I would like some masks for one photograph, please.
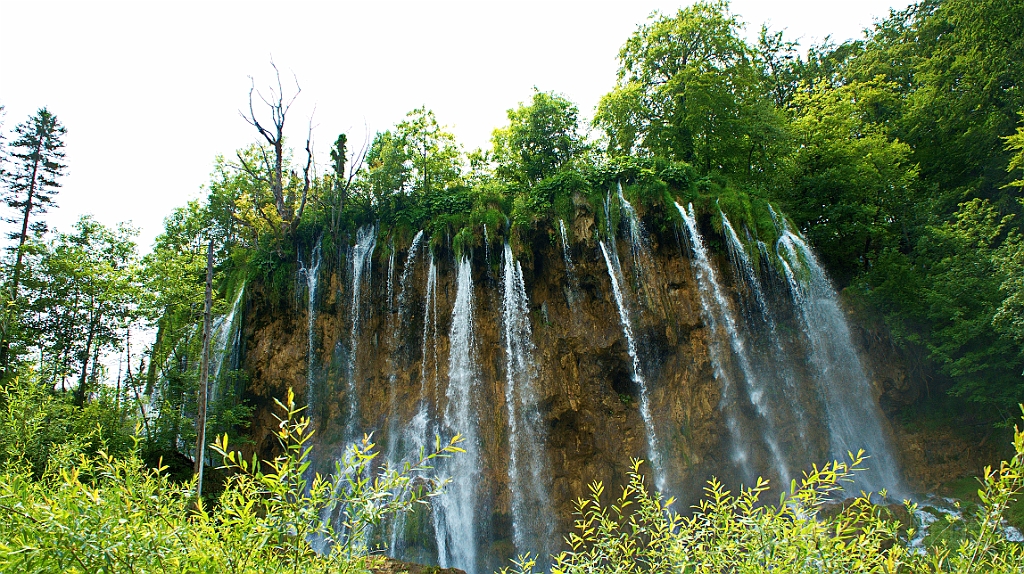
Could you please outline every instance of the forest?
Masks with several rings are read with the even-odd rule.
[[[626,226],[625,207],[609,206],[616,188],[651,232],[671,237],[687,204],[701,228],[725,238],[724,222],[746,231],[747,244],[775,245],[789,227],[813,248],[853,320],[887,340],[923,391],[887,413],[893,425],[962,433],[999,443],[984,470],[945,479],[960,484],[956,513],[944,513],[921,540],[916,503],[875,505],[869,493],[837,502],[836,491],[872,461],[853,451],[848,460],[824,460],[781,486],[758,479],[740,490],[712,480],[695,506],[680,508],[650,480],[651,461],[632,460],[623,485],[593,482],[587,492],[573,492],[572,530],[551,557],[521,551],[505,572],[1018,572],[1024,569],[1024,543],[1005,534],[1007,525],[1024,529],[1024,432],[1020,432],[1024,387],[1024,2],[1017,0],[925,0],[879,18],[862,39],[805,48],[765,26],[750,40],[726,1],[710,0],[641,22],[618,53],[619,69],[590,122],[559,92],[535,89],[494,131],[489,149],[465,150],[430,108],[420,107],[365,142],[352,133],[335,136],[328,166],[316,165],[303,119],[287,115],[297,91],[289,74],[271,64],[269,86],[238,95],[254,141],[216,159],[202,198],[175,209],[150,252],[142,257],[131,226],[109,227],[84,214],[69,232],[50,233],[45,216],[59,204],[66,132],[55,110],[43,108],[17,125],[0,113],[0,187],[8,226],[0,293],[0,570],[15,572],[342,572],[382,568],[389,550],[380,525],[432,503],[455,478],[433,470],[468,449],[461,434],[440,435],[404,465],[382,464],[374,434],[353,443],[328,474],[310,460],[319,432],[312,387],[267,398],[245,357],[212,358],[209,350],[252,296],[270,313],[304,308],[312,265],[339,270],[350,264],[368,228],[383,260],[420,245],[455,258],[509,246],[510,257],[539,266],[539,249],[585,211],[600,229]],[[261,444],[252,426],[268,424],[262,412],[273,412],[274,446]],[[711,240],[711,248],[726,253],[725,240]],[[197,470],[207,473],[200,495]]]

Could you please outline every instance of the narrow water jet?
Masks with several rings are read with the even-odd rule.
[[[357,356],[361,322],[361,294],[364,276],[368,284],[371,276],[372,256],[376,243],[376,228],[372,225],[366,225],[357,230],[356,242],[352,250],[351,324],[350,333],[349,355],[346,367],[346,393],[347,411],[344,425],[345,443],[358,439],[357,427],[360,414],[357,378],[358,373]]]
[[[388,248],[389,252],[387,278],[386,297],[388,314],[394,311],[394,282],[396,259],[396,251],[394,245],[394,239],[393,237],[389,239]]]
[[[867,470],[855,474],[853,487],[868,492],[877,492],[885,488],[890,498],[899,499],[909,495],[888,442],[883,419],[872,388],[853,344],[850,329],[838,299],[838,295],[810,247],[783,222],[783,230],[775,248],[789,284],[794,303],[799,310],[800,322],[810,348],[810,361],[815,370],[818,392],[824,403],[828,428],[830,455],[840,461],[849,460],[848,453],[863,449],[868,456]]]
[[[559,228],[562,245],[563,257],[567,281],[566,290],[566,297],[569,307],[573,307],[578,300],[580,291],[579,280],[577,276],[575,266],[572,259],[570,251],[570,244],[567,231],[564,220],[559,219]]]
[[[545,463],[545,436],[538,407],[539,397],[535,387],[538,367],[535,362],[535,352],[529,315],[529,305],[521,265],[513,257],[510,245],[507,241],[504,245],[503,260],[502,320],[506,372],[505,399],[509,430],[509,484],[512,496],[511,504],[513,539],[518,553],[537,552],[543,557],[551,553],[550,542],[554,534],[554,525],[549,513],[537,513],[538,509],[550,508],[550,502],[546,484],[549,475]]]
[[[617,256],[610,255],[608,249],[603,241],[598,241],[602,252],[612,284],[613,292],[624,336],[627,343],[627,351],[631,361],[632,373],[632,380],[639,390],[639,406],[646,433],[648,456],[655,478],[655,483],[658,491],[664,492],[666,487],[666,479],[660,453],[655,424],[650,408],[649,393],[638,353],[628,309],[625,303],[620,284],[621,276],[621,269],[618,263]]]
[[[314,329],[317,310],[317,290],[319,279],[319,270],[321,262],[321,241],[319,238],[311,253],[309,265],[303,263],[299,272],[305,280],[307,295],[307,368],[306,387],[307,405],[311,412],[315,410],[314,407],[317,401],[316,376],[316,359],[315,355],[316,345]]]
[[[451,476],[451,481],[445,493],[434,499],[434,520],[439,563],[442,568],[452,567],[461,568],[469,574],[477,574],[477,487],[481,471],[481,457],[475,392],[479,383],[473,325],[474,313],[472,267],[470,258],[463,254],[458,264],[456,297],[453,308],[449,344],[448,382],[441,430],[447,437],[459,432],[465,438],[461,445],[466,452],[447,460],[442,470]]]

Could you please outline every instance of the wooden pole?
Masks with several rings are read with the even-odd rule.
[[[209,367],[211,324],[213,258],[213,239],[211,238],[208,245],[206,279],[205,301],[202,354],[201,360],[198,410],[196,422],[197,440],[194,465],[194,474],[198,477],[196,491],[197,500],[202,494],[203,472],[203,464],[205,452],[207,406]]]

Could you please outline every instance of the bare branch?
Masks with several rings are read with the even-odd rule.
[[[246,173],[255,179],[267,183],[268,185],[271,183],[269,179],[263,176],[243,158],[240,152],[236,152],[236,156],[237,156],[241,165],[241,169]]]
[[[307,132],[307,137],[305,150],[307,154],[307,161],[303,171],[303,179],[304,183],[302,192],[300,206],[292,222],[292,230],[296,228],[302,217],[306,203],[311,183],[311,169],[313,165],[313,141],[312,137],[313,123],[313,114],[315,114],[315,106],[314,110],[310,117]]]

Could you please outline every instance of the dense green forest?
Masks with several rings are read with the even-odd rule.
[[[293,405],[284,413],[283,456],[258,470],[232,459],[217,476],[221,497],[197,511],[190,495],[191,457],[202,354],[207,248],[213,248],[213,314],[225,314],[245,283],[255,281],[281,300],[294,295],[297,259],[319,240],[327,260],[338,260],[361,224],[375,222],[391,244],[406,244],[422,228],[432,244],[456,251],[508,238],[519,254],[530,256],[526,233],[552,228],[584,203],[601,219],[606,192],[618,182],[641,212],[687,200],[704,213],[724,211],[767,241],[778,234],[768,213],[776,208],[808,239],[862,321],[876,322],[919,366],[929,383],[927,396],[908,408],[905,416],[950,425],[1013,426],[1024,398],[1024,7],[1020,0],[926,0],[878,20],[862,39],[801,49],[781,33],[764,28],[750,41],[726,2],[704,2],[643,22],[621,48],[619,72],[588,126],[576,106],[556,91],[540,91],[508,113],[508,124],[494,130],[491,148],[466,151],[429,108],[415,109],[393,127],[361,143],[339,134],[324,170],[315,165],[309,140],[284,136],[290,93],[279,72],[270,90],[250,92],[247,114],[256,142],[216,159],[205,196],[170,213],[151,253],[140,257],[131,227],[108,228],[86,215],[68,232],[48,233],[45,213],[56,206],[64,169],[64,125],[46,107],[0,136],[3,201],[11,230],[4,255],[0,318],[0,506],[7,517],[0,526],[0,565],[18,571],[278,571],[301,564],[327,571],[365,566],[352,560],[365,547],[318,557],[311,552],[318,505],[373,506],[373,495],[350,488],[351,500],[279,467],[303,464],[305,426]],[[1014,458],[991,476],[982,491],[977,519],[919,556],[899,544],[899,525],[864,501],[811,526],[797,519],[799,507],[754,505],[759,489],[733,497],[711,489],[710,502],[691,518],[666,515],[638,481],[626,490],[638,514],[580,501],[581,532],[555,566],[562,571],[763,571],[804,571],[795,557],[811,551],[827,571],[1014,571],[1023,561],[1021,546],[997,539],[992,526],[1024,482],[1024,438],[1017,434]],[[244,441],[250,406],[232,395],[211,405],[208,434]],[[384,493],[400,485],[409,496],[386,508],[353,512],[353,528],[428,495],[402,482],[408,470],[361,485]],[[811,476],[791,496],[816,509],[849,467],[837,464]],[[766,562],[743,564],[737,548],[765,548]],[[458,456],[455,442],[432,456]],[[754,541],[744,528],[778,538]],[[240,369],[229,376],[242,388],[246,376]],[[250,552],[265,564],[243,563]]]

